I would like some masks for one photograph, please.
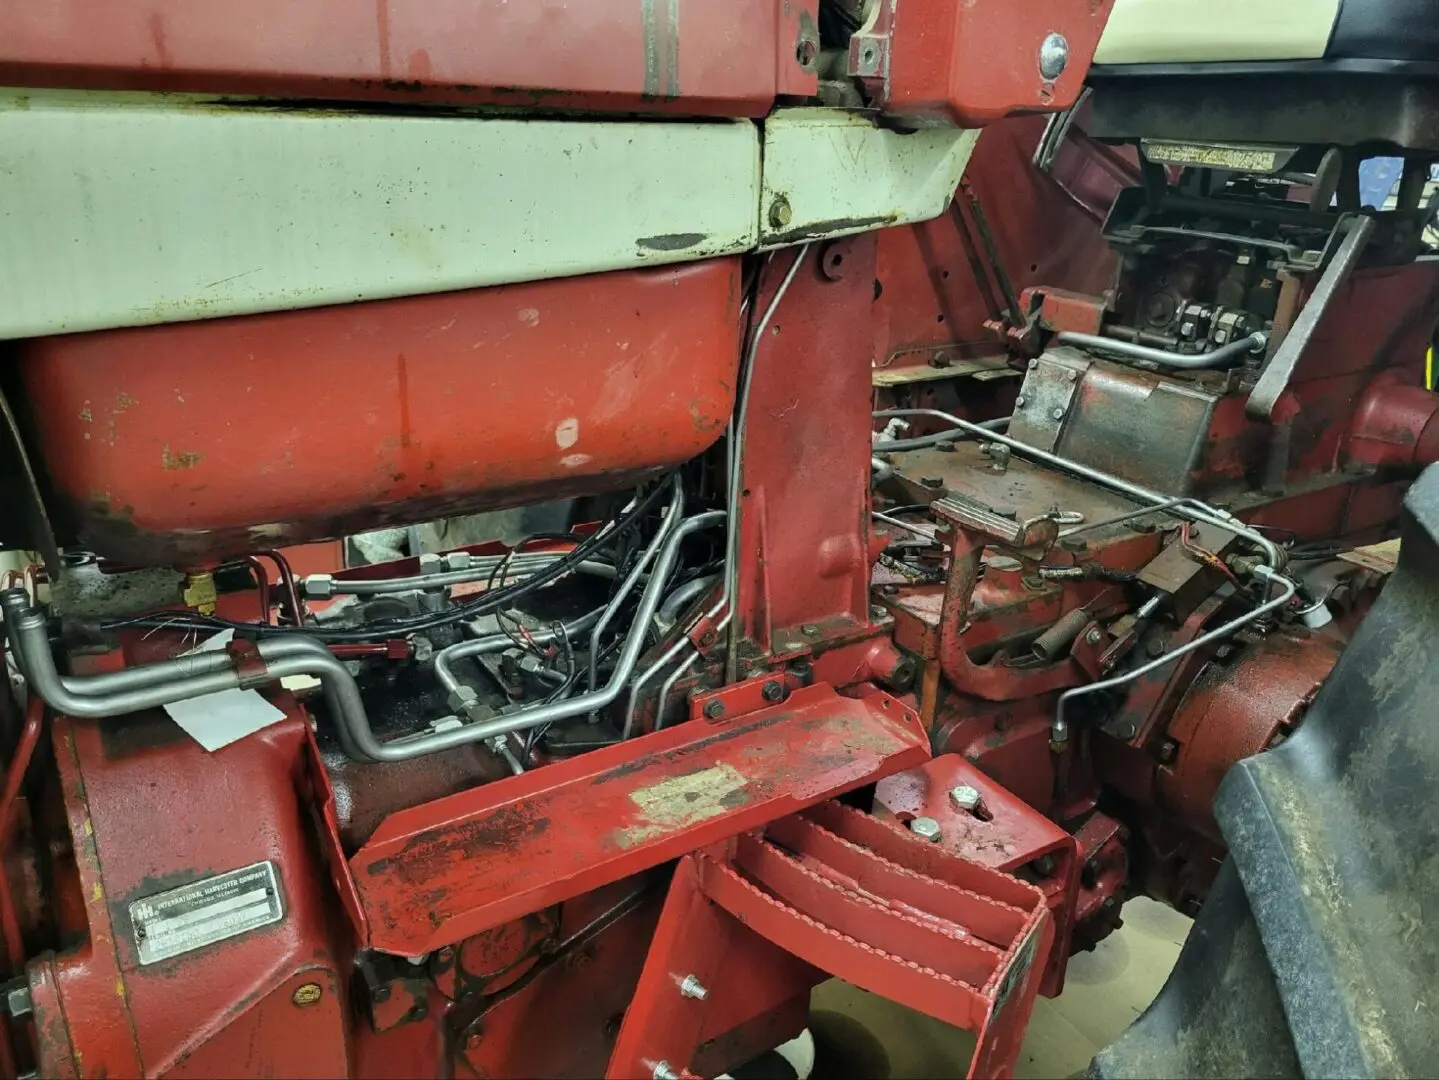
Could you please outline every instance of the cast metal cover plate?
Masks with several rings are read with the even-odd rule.
[[[265,861],[188,884],[132,902],[129,906],[133,937],[142,967],[232,938],[261,927],[283,921],[284,910],[273,862]]]

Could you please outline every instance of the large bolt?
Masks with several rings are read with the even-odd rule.
[[[944,482],[942,478],[936,477],[922,477],[920,481],[921,485],[929,489],[939,489],[944,486]]]
[[[716,720],[723,718],[725,714],[725,707],[723,703],[717,699],[712,699],[703,707],[703,714],[707,719]]]
[[[708,990],[694,974],[687,974],[681,982],[679,987],[681,995],[687,998],[703,1001],[708,997]]]
[[[779,229],[787,227],[792,219],[792,209],[786,197],[782,195],[775,198],[771,204],[768,214],[768,218],[772,227]]]
[[[776,703],[784,699],[784,690],[782,685],[777,681],[771,680],[765,682],[762,688],[762,696],[766,702]]]
[[[914,834],[930,842],[938,842],[941,838],[941,831],[939,823],[935,819],[928,817],[918,817],[910,820],[909,827]]]
[[[801,628],[801,632],[807,637],[817,637],[820,633],[820,627],[816,624],[804,624]]]
[[[970,785],[961,785],[951,788],[950,795],[951,800],[957,809],[967,812],[973,812],[981,804],[982,796],[978,789]]]
[[[1067,39],[1061,33],[1051,32],[1044,38],[1039,50],[1039,72],[1044,80],[1051,81],[1058,79],[1067,66],[1069,51]]]
[[[1057,407],[1053,409],[1051,414],[1053,419],[1057,421],[1062,420],[1065,414],[1065,409]]]
[[[1103,633],[1099,628],[1095,627],[1090,629],[1085,636],[1086,643],[1093,645],[1099,644],[1103,637]]]
[[[680,1074],[674,1071],[666,1061],[660,1061],[653,1064],[652,1073],[653,1080],[680,1080]]]

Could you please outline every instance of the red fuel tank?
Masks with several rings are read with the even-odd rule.
[[[32,340],[19,346],[18,357],[43,461],[57,498],[56,512],[85,548],[126,563],[200,566],[256,549],[332,537],[366,529],[626,486],[704,451],[721,435],[732,409],[739,350],[740,261],[718,261],[291,312]]]

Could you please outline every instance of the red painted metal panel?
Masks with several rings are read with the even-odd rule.
[[[702,982],[733,942],[753,934],[859,986],[978,1034],[970,1076],[1005,1076],[1011,1074],[1051,940],[1053,926],[1038,890],[998,872],[935,847],[904,830],[831,802],[682,860],[673,880],[660,926],[606,1074],[611,1077],[649,1077],[661,1063],[676,1075],[692,1075],[700,1013],[709,1002],[684,993],[686,974]],[[870,890],[876,882],[912,878],[903,898]],[[968,919],[981,911],[991,927],[1006,926],[991,945]]]
[[[1114,0],[1036,0],[1020,5],[1003,0],[967,0],[958,2],[907,5],[897,18],[891,49],[888,108],[894,112],[943,120],[968,126],[979,126],[1011,113],[1067,108],[1078,96]],[[1058,78],[1046,79],[1040,69],[1040,45],[1054,32],[1063,35],[1067,43],[1068,60]]]
[[[291,717],[217,753],[207,753],[162,716],[138,714],[121,726],[55,721],[55,744],[86,905],[89,941],[83,948],[32,964],[43,1076],[65,1071],[67,1059],[84,1075],[265,1076],[333,1076],[348,1070],[340,958],[333,949],[333,903],[315,859],[302,797],[304,763],[310,752],[308,724],[286,700]],[[131,902],[180,885],[269,859],[276,865],[286,916],[280,922],[158,962],[141,965],[128,913]]]
[[[813,28],[815,2],[799,0],[776,0],[522,0],[322,0],[301,4],[286,0],[256,0],[235,4],[189,0],[48,0],[43,4],[0,4],[0,82],[6,85],[240,93],[292,97],[761,116],[769,110],[781,75],[785,94],[815,93],[815,74],[798,61],[794,34],[802,10]]]
[[[369,946],[399,955],[419,955],[748,829],[928,758],[927,742],[912,712],[882,693],[859,699],[842,698],[826,685],[797,689],[785,703],[728,724],[689,723],[391,815],[350,862],[370,928]]]
[[[745,635],[766,644],[781,630],[829,620],[867,624],[869,575],[870,359],[875,239],[872,233],[809,250],[759,345],[751,376],[748,428],[745,438],[739,612]],[[762,309],[794,257],[782,251],[769,266],[758,303]]]
[[[49,475],[86,548],[131,564],[198,563],[265,547],[345,534],[393,521],[415,520],[620,486],[702,452],[721,434],[731,411],[738,354],[739,260],[718,261],[310,310],[42,339],[23,344],[19,358]]]

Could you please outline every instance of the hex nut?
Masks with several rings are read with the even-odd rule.
[[[471,568],[471,555],[466,552],[451,552],[443,556],[444,567],[446,571],[455,572],[465,571]]]
[[[418,561],[419,574],[426,575],[440,572],[443,566],[443,561],[438,553],[426,553],[419,556]]]
[[[312,574],[303,579],[303,586],[304,594],[307,599],[328,599],[334,596],[334,588],[335,582],[333,576],[328,574]]]
[[[970,785],[959,785],[951,789],[950,794],[951,801],[957,809],[967,812],[971,812],[978,808],[982,800],[982,796],[978,789]]]
[[[703,707],[703,715],[708,719],[714,720],[721,719],[725,714],[725,707],[723,703],[717,699],[712,699]]]
[[[478,701],[478,693],[473,687],[465,686],[459,686],[449,692],[446,699],[447,707],[456,712],[464,712]]]
[[[770,680],[765,682],[762,688],[762,695],[765,701],[774,703],[780,702],[785,696],[783,687],[778,681]]]
[[[939,824],[935,819],[928,817],[916,817],[909,822],[909,829],[917,836],[931,842],[938,842],[941,838],[941,829]]]

